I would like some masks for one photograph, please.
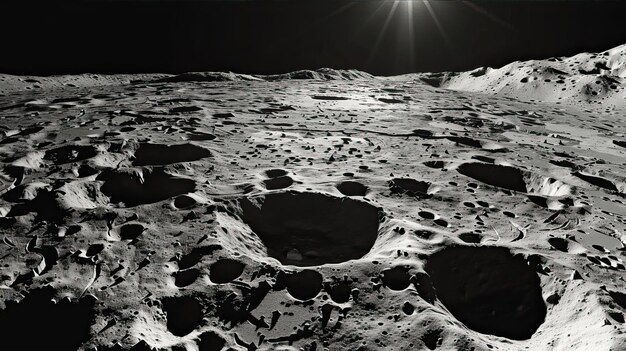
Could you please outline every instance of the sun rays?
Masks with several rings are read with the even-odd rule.
[[[372,7],[368,14],[359,20],[360,24],[355,27],[355,32],[364,32],[373,25],[378,27],[369,47],[368,66],[374,62],[384,46],[383,42],[392,39],[396,40],[395,44],[402,52],[398,56],[408,57],[409,68],[414,71],[416,56],[419,51],[419,42],[423,35],[431,29],[425,30],[427,26],[432,26],[437,34],[444,47],[452,53],[454,52],[454,40],[446,28],[446,22],[455,21],[448,5],[453,1],[416,0],[361,1],[355,1],[345,3],[327,16],[326,20],[340,15],[348,9],[360,3]],[[514,30],[509,24],[470,0],[458,0],[464,7],[487,18],[507,30]]]
[[[399,39],[402,43],[401,48],[408,50],[410,67],[413,71],[415,64],[415,41],[416,31],[415,26],[416,18],[416,14],[425,11],[429,14],[431,20],[436,26],[438,31],[448,47],[451,46],[449,37],[429,0],[396,0],[390,1],[380,2],[377,8],[372,12],[372,16],[367,19],[368,22],[386,8],[388,8],[386,12],[384,21],[371,48],[370,55],[367,63],[371,63],[379,51],[382,42],[385,38],[392,23],[397,23],[401,27],[405,26],[405,29],[400,28],[399,35]]]

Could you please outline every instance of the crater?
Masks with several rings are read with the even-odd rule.
[[[109,170],[101,173],[96,179],[104,182],[101,188],[102,193],[108,196],[112,203],[122,203],[126,207],[131,207],[158,202],[179,195],[189,193],[195,191],[195,182],[189,179],[180,178],[172,176],[159,169],[134,172],[130,171],[125,172]]]
[[[194,206],[197,202],[193,197],[186,195],[181,195],[177,197],[176,197],[173,204],[175,208],[180,209],[185,209]]]
[[[379,223],[383,214],[382,210],[368,203],[348,198],[341,198],[318,193],[283,192],[250,199],[246,198],[239,200],[242,212],[241,218],[256,234],[265,245],[269,256],[275,258],[285,265],[312,266],[330,263],[339,263],[361,258],[369,252],[377,238]]]
[[[175,285],[180,288],[188,286],[192,284],[196,281],[200,274],[200,270],[193,268],[185,270],[178,271],[174,275]]]
[[[299,300],[305,301],[313,298],[318,295],[322,288],[323,277],[319,272],[308,269],[296,273],[290,274],[286,277],[287,290],[290,295]]]
[[[537,195],[530,198],[534,202],[544,202],[548,200],[544,197],[560,197],[567,196],[572,194],[572,186],[556,179],[521,170],[514,167],[483,163],[465,163],[458,168],[458,172],[464,175],[484,183],[490,185],[513,191]]]
[[[367,186],[355,181],[345,181],[337,185],[337,188],[339,192],[346,196],[365,196],[369,190]]]
[[[264,180],[264,185],[267,190],[274,190],[283,189],[291,186],[294,182],[292,178],[288,176],[278,176],[280,177],[276,177]]]
[[[283,176],[287,175],[287,171],[286,171],[282,169],[270,169],[265,172],[266,176],[270,178],[274,178]]]
[[[190,162],[211,156],[211,152],[208,150],[192,144],[169,145],[145,143],[142,143],[136,151],[134,157],[133,165],[138,166],[165,165],[184,162]]]
[[[427,182],[423,181],[419,181],[411,178],[393,178],[389,183],[390,188],[393,193],[402,193],[407,194],[412,196],[427,195],[428,190],[431,184]]]
[[[119,232],[121,240],[133,240],[138,238],[146,229],[143,225],[135,223],[130,223],[132,224],[126,224],[120,227]]]
[[[208,331],[200,335],[198,345],[198,351],[219,351],[223,349],[227,342],[220,336],[214,332]]]
[[[208,133],[199,132],[189,133],[188,136],[189,140],[194,141],[210,141],[216,139],[216,136],[212,134]]]
[[[213,245],[198,247],[194,247],[189,253],[185,254],[178,259],[178,265],[181,270],[187,269],[193,266],[201,261],[204,256],[210,255],[214,252],[221,249],[221,245]]]
[[[567,239],[553,237],[548,239],[548,243],[554,248],[557,250],[564,252],[569,252],[569,247],[570,245]]]
[[[624,309],[626,309],[626,294],[619,292],[613,291],[609,291],[609,294],[610,296],[617,305]]]
[[[223,259],[217,261],[211,265],[209,272],[209,277],[212,282],[218,284],[225,284],[230,282],[238,278],[243,272],[245,265],[238,261],[230,259]]]
[[[182,297],[169,297],[162,300],[163,309],[166,314],[167,324],[167,329],[173,334],[180,337],[187,335],[195,329],[201,324],[203,317],[202,305],[195,298],[188,296],[184,296]]]
[[[615,184],[611,181],[605,178],[592,175],[580,172],[574,172],[573,175],[593,185],[612,191],[619,192],[619,190]]]
[[[399,291],[406,289],[410,284],[410,277],[408,272],[406,268],[402,267],[393,267],[393,268],[383,271],[382,279],[383,285],[387,287],[392,290]]]
[[[2,329],[3,341],[8,349],[35,350],[48,350],[71,351],[78,350],[81,345],[90,338],[90,328],[95,316],[94,309],[95,299],[90,295],[73,302],[65,298],[53,303],[54,291],[50,286],[30,291],[21,302],[8,301],[4,310],[0,311],[0,331]]]
[[[46,160],[52,161],[54,164],[58,165],[82,161],[96,156],[97,152],[93,146],[89,145],[68,145],[49,150],[46,151],[43,158]]]
[[[482,235],[481,235],[477,233],[468,232],[466,233],[462,233],[458,235],[459,239],[467,243],[476,244],[480,243],[482,240]]]
[[[520,169],[513,167],[482,163],[464,163],[457,169],[459,173],[479,181],[486,184],[514,191],[526,193],[527,191],[526,184],[524,180],[524,175]]]
[[[334,302],[339,303],[345,303],[349,301],[351,294],[352,290],[350,285],[346,282],[341,282],[331,286],[330,284],[326,289],[329,293],[330,297]]]
[[[508,249],[501,247],[480,247],[456,246],[446,248],[430,256],[427,260],[425,270],[431,277],[438,298],[455,317],[469,328],[481,333],[494,335],[516,340],[529,339],[544,321],[546,314],[546,307],[542,297],[540,281],[536,273],[521,255],[513,255]]]
[[[331,100],[329,101],[336,100],[348,100],[349,98],[341,96],[329,95],[315,95],[311,98],[318,100]]]

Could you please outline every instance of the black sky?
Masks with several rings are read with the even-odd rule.
[[[323,67],[360,69],[378,75],[390,75],[421,71],[467,70],[480,66],[500,66],[512,61],[574,54],[583,51],[601,51],[626,42],[626,1],[483,1],[468,3],[452,0],[431,2],[431,7],[441,23],[439,27],[420,1],[413,13],[411,36],[406,2],[400,3],[384,34],[380,35],[393,1],[314,0],[248,1],[44,1],[21,0],[12,2],[3,1],[0,7],[0,72],[15,74],[120,73],[149,72],[224,71],[265,74]]]

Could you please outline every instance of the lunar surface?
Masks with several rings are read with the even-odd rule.
[[[0,329],[4,345],[18,345],[20,350],[162,350],[181,351],[264,350],[626,350],[626,235],[626,45],[602,53],[515,63],[496,69],[484,68],[469,72],[378,77],[355,71],[316,70],[269,76],[216,73],[161,74],[124,76],[0,77],[1,180],[0,223]]]

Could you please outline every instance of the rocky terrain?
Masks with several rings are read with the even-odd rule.
[[[24,77],[0,77],[1,185],[0,216],[0,327],[7,345],[18,345],[24,350],[379,350],[623,350],[626,346],[625,234],[626,230],[626,127],[624,103],[624,46],[603,53],[516,64],[458,74],[418,74],[385,78],[354,71],[317,70],[274,76],[255,76],[230,73],[192,73],[180,75]]]

